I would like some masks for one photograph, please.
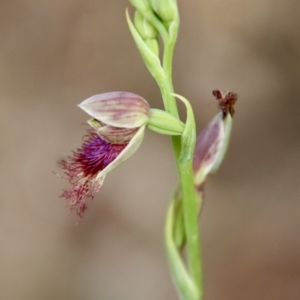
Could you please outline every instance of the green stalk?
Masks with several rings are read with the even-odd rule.
[[[193,181],[193,175],[191,171],[192,165],[190,160],[185,162],[179,162],[179,172],[180,184],[182,192],[182,199],[184,222],[186,234],[187,244],[187,255],[189,270],[194,281],[198,289],[199,293],[199,300],[202,299],[203,290],[202,279],[202,271],[200,249],[199,229],[198,224],[198,213],[197,196],[195,195],[195,191]]]
[[[194,178],[192,165],[195,142],[195,124],[194,124],[190,134],[194,136],[194,140],[192,144],[181,159],[181,137],[175,136],[172,137],[172,142],[179,178],[182,195],[184,223],[187,241],[187,257],[189,270],[192,278],[199,293],[199,300],[203,299],[202,272],[200,249],[199,231],[198,222],[198,212],[197,197],[194,185]],[[158,82],[163,98],[166,111],[178,118],[178,111],[175,99],[173,95],[172,70],[172,64],[174,48],[176,40],[176,35],[174,39],[170,39],[168,43],[164,45],[163,68],[166,76],[163,81]]]

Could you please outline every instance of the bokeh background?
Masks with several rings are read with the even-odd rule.
[[[0,0],[0,169],[0,300],[118,300],[177,299],[169,274],[163,244],[163,227],[169,196],[177,180],[169,138],[148,132],[141,148],[132,158],[109,175],[103,187],[89,207],[83,221],[77,227],[75,214],[68,215],[68,208],[59,196],[68,183],[52,173],[61,171],[57,162],[79,146],[85,129],[82,125],[88,117],[75,105],[93,94],[117,90],[134,92],[146,97],[153,107],[162,108],[159,91],[143,64],[127,28],[124,13],[128,1],[92,0],[14,0]],[[176,92],[185,95],[193,104],[197,118],[197,125],[199,132],[218,110],[210,92],[215,88],[233,90],[239,94],[231,143],[227,157],[221,169],[206,187],[206,200],[200,222],[204,265],[206,300],[300,300],[300,143],[299,139],[300,87],[300,1],[258,0],[246,1],[228,0],[180,1],[181,27],[175,56],[174,73]]]

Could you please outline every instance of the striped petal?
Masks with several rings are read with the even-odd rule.
[[[81,103],[78,106],[82,109],[88,114],[94,118],[107,125],[122,128],[137,128],[147,123],[149,117],[150,109],[148,102],[144,99],[138,95],[132,93],[124,92],[110,92],[107,93],[95,95],[85,100]]]

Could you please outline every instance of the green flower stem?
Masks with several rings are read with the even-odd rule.
[[[191,276],[198,291],[199,296],[199,300],[201,300],[203,295],[202,278],[202,272],[200,250],[198,219],[198,200],[194,186],[194,178],[192,165],[193,161],[193,156],[196,134],[194,120],[193,118],[193,128],[190,128],[189,133],[194,136],[194,140],[182,159],[180,158],[181,150],[181,138],[177,136],[172,136],[172,141],[180,183],[182,195],[184,223],[187,241],[187,256],[189,269]],[[172,73],[172,60],[177,34],[174,38],[164,45],[163,67],[165,74],[165,79],[158,82],[163,98],[166,111],[178,118],[178,111],[175,99],[173,94]],[[186,297],[185,300],[193,300],[189,297]],[[180,282],[175,283],[179,286]]]
[[[176,102],[174,95],[174,91],[172,83],[172,81],[171,81],[165,76],[162,80],[158,81],[158,84],[161,91],[164,103],[165,109],[166,111],[172,115],[177,118],[179,118],[179,115],[177,107]]]
[[[196,140],[196,128],[193,110],[189,102],[183,97],[179,95],[175,95],[186,105],[187,113],[187,119],[185,129],[182,135],[182,145],[179,160],[179,173],[182,198],[183,216],[187,242],[188,265],[192,277],[198,289],[199,295],[199,299],[201,299],[203,293],[202,288],[202,274],[200,250],[198,218],[198,213],[199,199],[195,189],[194,183],[193,162],[193,157]]]
[[[192,165],[191,160],[180,163],[179,167],[179,171],[180,183],[182,194],[182,199],[184,222],[186,234],[187,244],[187,256],[189,269],[191,276],[194,280],[199,292],[199,300],[202,299],[203,290],[202,279],[202,271],[200,251],[199,226],[198,228],[198,203],[193,182],[193,175],[191,171]]]
[[[181,138],[177,136],[173,136],[172,141],[176,162],[180,183],[181,190],[182,194],[184,223],[185,227],[187,242],[187,254],[189,270],[197,288],[199,293],[199,300],[201,300],[203,292],[202,279],[202,272],[200,250],[198,219],[198,200],[194,185],[194,178],[192,165],[193,153],[194,149],[190,147],[190,153],[184,157],[186,159],[180,159],[181,147]],[[166,102],[170,105],[171,109],[167,110],[170,114],[173,111],[177,112],[177,106],[176,109],[172,106],[171,95],[164,94],[164,90],[169,90],[171,85],[170,84],[168,89],[160,89]],[[195,134],[195,130],[191,134]],[[187,298],[184,300],[192,300]]]

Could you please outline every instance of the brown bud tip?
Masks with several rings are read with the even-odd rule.
[[[216,98],[219,103],[219,108],[222,110],[223,114],[223,118],[225,118],[226,117],[229,112],[232,117],[234,113],[234,106],[237,100],[237,94],[233,92],[230,92],[226,91],[226,92],[218,90],[213,90],[213,94]]]

